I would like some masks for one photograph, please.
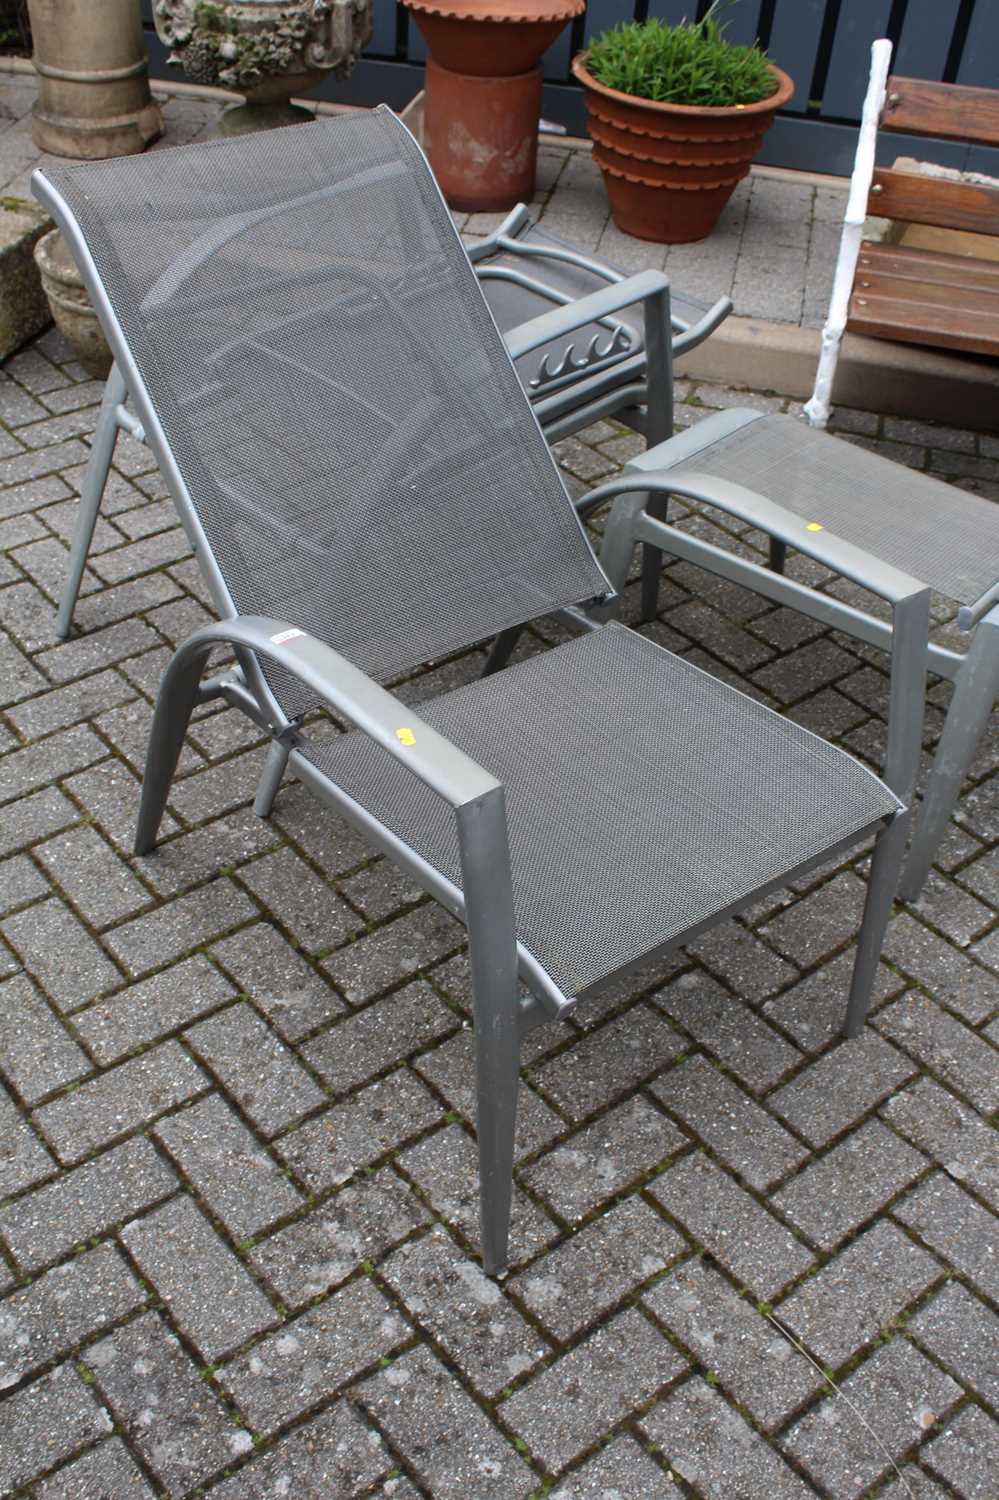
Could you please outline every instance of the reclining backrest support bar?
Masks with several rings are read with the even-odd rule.
[[[36,174],[35,189],[56,216],[80,261],[149,438],[208,571],[222,612],[277,614],[333,645],[366,672],[385,678],[555,608],[608,592],[432,177],[411,136],[385,109],[139,158],[66,166]],[[282,710],[291,718],[307,706],[300,689],[264,668]]]

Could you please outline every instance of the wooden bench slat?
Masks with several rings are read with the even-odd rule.
[[[949,309],[956,313],[965,312],[965,324],[974,331],[980,317],[991,316],[999,319],[999,290],[956,286],[942,282],[894,276],[884,273],[871,273],[857,280],[854,289],[854,306],[861,307],[864,301],[882,298],[905,302],[920,310],[929,306]]]
[[[880,244],[864,241],[859,255],[856,280],[859,284],[863,276],[871,273],[944,283],[950,286],[999,290],[999,261],[989,261],[902,245]]]
[[[999,355],[999,313],[990,317],[979,313],[970,327],[966,311],[918,304],[906,299],[865,295],[863,306],[858,307],[856,293],[851,299],[847,328],[849,332],[914,344],[923,344],[992,356]]]
[[[999,93],[992,89],[940,83],[894,75],[888,78],[886,103],[882,113],[881,128],[890,131],[900,131],[989,145],[999,145]]]
[[[994,235],[999,234],[999,190],[977,184],[954,181],[921,174],[877,168],[874,175],[868,210],[877,215],[896,220]]]

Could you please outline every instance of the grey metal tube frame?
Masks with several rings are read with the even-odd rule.
[[[116,316],[88,246],[68,205],[40,168],[32,173],[32,191],[56,219],[78,268],[112,350],[114,361],[109,379],[115,391],[123,389],[131,395],[139,414],[138,425],[120,418],[120,404],[111,400],[106,389],[101,415],[104,425],[100,434],[95,434],[94,451],[113,448],[119,426],[126,426],[149,447],[174,500],[182,525],[207,584],[212,601],[220,617],[233,617],[238,611],[201,527],[193,502],[133,355]],[[79,584],[107,475],[89,465],[83,486],[89,497],[85,510],[82,501],[71,551],[69,576],[60,607],[60,618],[70,622],[76,599],[67,586],[74,581]],[[290,725],[251,651],[236,651],[240,668],[252,698],[261,705],[269,724],[282,731]]]
[[[884,598],[880,583],[897,571],[870,554],[837,539],[830,532],[810,532],[800,518],[757,493],[692,469],[666,469],[655,485],[670,494],[715,506],[769,534],[772,564],[768,569],[684,531],[649,524],[655,519],[637,493],[605,484],[581,499],[576,508],[583,518],[609,499],[630,493],[630,501],[617,500],[607,528],[600,562],[620,593],[635,545],[655,539],[661,550],[808,615],[888,653],[892,659],[891,678],[894,687],[896,626],[784,577],[781,568],[786,547],[792,546]],[[999,691],[999,583],[974,604],[959,610],[958,626],[974,633],[966,654],[926,641],[926,668],[954,683],[953,692],[898,887],[901,899],[917,901],[949,823],[965,777]],[[644,471],[621,484],[652,487],[654,475]]]
[[[554,443],[603,417],[616,416],[644,436],[648,447],[653,447],[673,434],[673,361],[702,343],[734,307],[730,297],[718,298],[696,324],[690,325],[669,314],[668,373],[664,373],[659,356],[653,366],[648,360],[648,348],[577,379],[561,393],[546,387],[534,398],[533,405],[548,440]],[[528,259],[561,261],[615,284],[624,280],[621,272],[572,248],[519,240],[516,235],[530,221],[527,206],[519,203],[490,235],[467,249],[473,267],[500,250]],[[642,593],[644,617],[652,618],[662,564],[662,553],[647,543],[642,553]],[[553,290],[538,279],[521,275],[518,279],[539,294],[553,297]],[[650,514],[666,518],[667,497],[649,495]],[[481,277],[498,272],[484,266],[476,272]]]
[[[501,250],[529,259],[560,261],[574,266],[610,283],[620,283],[628,278],[607,264],[572,248],[519,240],[515,235],[529,222],[530,216],[527,205],[517,204],[491,235],[467,247],[468,258],[476,268],[487,256]],[[696,324],[689,324],[675,315],[671,316],[671,326],[676,332],[672,340],[673,355],[677,357],[695,347],[708,337],[713,328],[732,310],[733,303],[730,297],[717,298]],[[545,297],[558,298],[557,291],[537,278],[520,273],[517,277],[519,283]],[[495,272],[486,267],[476,270],[480,280]]]

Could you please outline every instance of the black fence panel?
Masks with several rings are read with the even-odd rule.
[[[771,165],[844,175],[851,171],[858,123],[867,81],[871,41],[887,35],[895,45],[893,71],[910,76],[989,87],[999,86],[999,0],[732,0],[727,9],[727,35],[743,44],[758,40],[797,84],[795,96],[766,135],[760,160]],[[426,47],[411,17],[395,0],[375,0],[375,34],[350,80],[325,79],[316,96],[366,106],[382,101],[399,110],[422,88]],[[576,135],[586,134],[581,94],[570,74],[570,59],[592,36],[619,21],[655,15],[670,22],[705,13],[710,0],[589,0],[587,11],[562,33],[544,57],[545,81],[542,107],[544,116]],[[999,175],[999,150],[892,135],[879,143],[879,157],[889,161],[904,154]],[[151,0],[141,0],[154,78],[183,77],[170,69],[152,25]]]

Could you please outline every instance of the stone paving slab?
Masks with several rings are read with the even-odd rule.
[[[206,595],[147,453],[121,441],[76,638],[55,642],[55,605],[99,392],[51,330],[0,369],[0,1491],[9,1500],[361,1500],[730,1500],[818,1496],[822,1500],[994,1500],[999,1356],[999,964],[999,722],[993,721],[923,901],[895,913],[864,1039],[846,1044],[837,1036],[865,867],[859,854],[809,876],[797,905],[775,896],[661,965],[629,977],[525,1046],[511,1275],[495,1284],[479,1270],[467,966],[462,930],[291,783],[265,825],[249,810],[263,745],[233,712],[198,714],[157,855],[129,856],[151,700],[173,645],[206,618]],[[871,759],[883,746],[886,676],[879,656],[678,565],[666,569],[653,636]],[[806,321],[818,227],[834,217],[834,194],[754,177],[736,196],[716,242],[659,252],[612,232],[587,159],[546,144],[542,202],[552,225],[630,265],[662,264],[710,297],[728,289]],[[840,431],[999,500],[999,444],[969,432],[840,411]],[[619,468],[635,445],[617,424],[604,421],[558,448],[572,490]],[[678,387],[680,424],[734,404],[793,409],[778,397],[685,382]],[[33,156],[22,117],[32,93],[17,83],[20,115],[0,128],[0,158],[16,191]],[[400,685],[406,702],[480,669],[472,652]],[[206,129],[213,110],[172,99],[169,141]],[[783,225],[775,274],[743,274],[766,254],[763,214]],[[557,634],[541,621],[523,649],[542,650]],[[686,523],[717,537],[716,523],[692,513]],[[725,544],[756,545],[736,527]]]

